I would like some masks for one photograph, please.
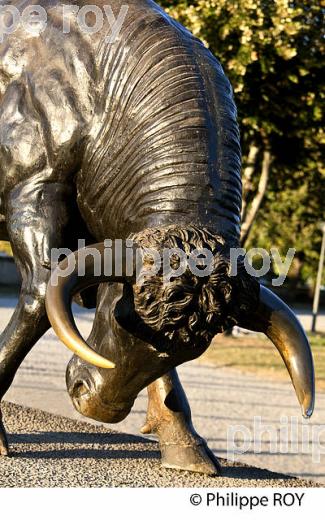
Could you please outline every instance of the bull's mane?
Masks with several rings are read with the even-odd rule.
[[[230,265],[229,248],[221,236],[215,234],[207,229],[202,229],[192,226],[182,228],[174,226],[164,228],[148,229],[135,235],[134,239],[143,247],[154,248],[161,252],[165,248],[179,248],[188,254],[195,249],[208,249],[214,254],[213,267],[211,274],[205,277],[196,276],[187,268],[184,274],[173,279],[167,284],[162,283],[162,270],[155,276],[144,277],[141,283],[134,287],[134,297],[135,309],[145,323],[161,337],[163,336],[170,341],[161,344],[166,351],[186,345],[190,348],[206,350],[214,335],[224,331],[239,323],[240,317],[254,309],[258,303],[259,285],[245,270],[243,264],[239,262],[237,276],[230,276]],[[175,268],[179,260],[175,259]]]

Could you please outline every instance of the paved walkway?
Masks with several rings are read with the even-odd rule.
[[[185,388],[191,405],[194,423],[199,433],[204,436],[215,453],[221,457],[231,457],[234,434],[244,453],[236,454],[234,458],[247,464],[308,479],[312,478],[325,483],[325,457],[321,452],[325,452],[325,392],[317,395],[316,410],[311,420],[305,421],[301,420],[299,407],[291,384],[264,380],[256,377],[242,374],[226,368],[218,368],[191,362],[179,368],[180,377]],[[64,378],[66,364],[70,357],[69,351],[55,339],[54,334],[49,331],[28,356],[19,371],[12,387],[6,395],[7,400],[73,418],[82,419],[72,406],[66,392]],[[139,396],[129,417],[121,423],[114,425],[114,429],[132,434],[137,434],[145,418],[147,400],[145,390]],[[78,325],[85,336],[90,329],[92,321],[92,314],[76,307]],[[14,300],[0,300],[0,331],[9,318],[14,306]],[[260,445],[252,440],[254,429],[257,441],[262,437]],[[289,437],[288,447],[285,443],[287,429]],[[261,429],[265,431],[262,436],[257,433]],[[324,445],[323,451],[318,445]]]

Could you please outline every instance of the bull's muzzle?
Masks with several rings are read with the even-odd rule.
[[[109,423],[117,423],[123,420],[130,412],[134,402],[107,402],[106,392],[101,383],[101,378],[96,368],[92,367],[87,367],[77,358],[74,356],[68,365],[66,373],[66,384],[69,395],[76,410],[83,415],[98,421]]]

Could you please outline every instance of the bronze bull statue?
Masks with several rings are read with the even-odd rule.
[[[215,474],[219,472],[218,461],[192,426],[190,408],[175,369],[177,365],[197,357],[207,349],[214,335],[236,324],[265,333],[278,349],[287,367],[304,415],[311,416],[314,402],[314,378],[312,357],[308,341],[301,326],[292,311],[269,290],[261,286],[239,265],[237,276],[229,276],[229,251],[239,244],[241,197],[241,158],[236,111],[231,87],[218,61],[203,44],[150,0],[129,0],[127,13],[118,35],[110,39],[111,26],[105,17],[102,28],[93,34],[83,31],[73,15],[69,15],[70,33],[64,34],[61,0],[36,0],[47,12],[47,26],[31,34],[23,24],[4,36],[0,49],[0,239],[9,239],[23,282],[16,309],[0,340],[0,397],[7,391],[21,362],[40,337],[52,326],[64,343],[75,352],[67,370],[67,387],[75,407],[84,415],[109,423],[121,421],[129,413],[140,390],[148,386],[149,400],[147,422],[141,431],[158,433],[164,466]],[[80,237],[103,257],[103,241],[111,238],[113,250],[117,239],[132,239],[136,250],[178,248],[188,254],[194,249],[208,248],[213,254],[213,268],[209,276],[199,277],[188,270],[165,284],[160,272],[139,282],[124,270],[118,275],[94,276],[94,256],[87,255],[85,276],[78,276],[78,262],[69,277],[59,277],[57,285],[48,284],[51,272],[51,252],[55,247],[75,250]],[[70,306],[72,296],[78,292],[85,305],[91,306],[92,289],[86,288],[98,284],[95,320],[90,337],[85,343],[74,324]],[[1,423],[0,452],[6,456],[8,448],[4,427]],[[109,0],[113,13],[118,14],[124,0]],[[12,0],[11,4],[22,11],[28,3]],[[91,3],[103,10],[104,2],[97,0]],[[75,4],[77,10],[87,4],[81,1]]]

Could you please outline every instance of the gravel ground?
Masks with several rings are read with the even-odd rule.
[[[316,410],[309,422],[301,419],[299,406],[288,376],[288,383],[265,380],[252,375],[242,374],[226,367],[213,367],[199,364],[194,361],[180,367],[178,371],[191,405],[194,425],[199,433],[206,438],[210,447],[218,457],[226,458],[230,456],[228,448],[232,430],[240,429],[246,436],[247,443],[245,452],[234,456],[234,460],[257,467],[317,481],[325,484],[325,393],[318,393],[316,397]],[[53,333],[49,332],[36,346],[23,363],[10,390],[6,395],[6,399],[22,405],[28,406],[72,418],[86,421],[90,424],[99,424],[81,417],[73,408],[67,395],[65,387],[65,366],[70,357],[69,351],[57,341]],[[139,396],[129,417],[113,427],[119,431],[137,435],[145,419],[147,402],[145,390]],[[0,331],[5,325],[14,309],[15,299],[0,298]],[[76,320],[81,331],[86,336],[92,324],[92,314],[75,306]],[[259,428],[264,430],[260,445],[253,445],[253,431]],[[283,442],[279,443],[280,433],[288,428],[289,438],[288,446]]]
[[[314,483],[238,464],[231,464],[222,461],[224,468],[222,477],[210,477],[183,471],[161,468],[157,443],[143,438],[111,431],[104,427],[92,425],[6,402],[3,407],[5,421],[9,434],[9,440],[12,447],[12,457],[3,457],[0,461],[0,487],[231,487],[243,486],[248,487],[317,487]]]

